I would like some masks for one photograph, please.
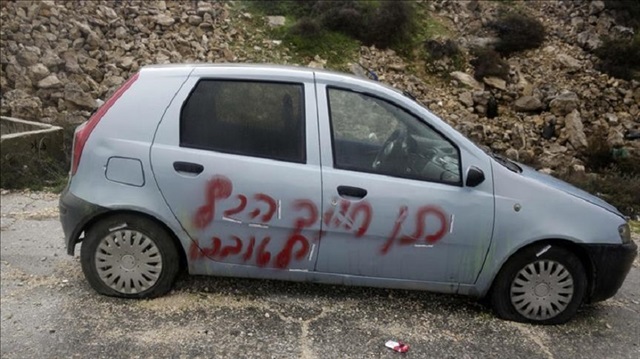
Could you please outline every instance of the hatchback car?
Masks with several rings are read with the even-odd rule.
[[[621,286],[638,251],[623,214],[606,202],[556,179],[484,151],[404,93],[376,82],[341,74],[305,68],[252,65],[171,65],[145,67],[128,80],[75,134],[69,184],[60,198],[60,214],[70,255],[81,241],[81,266],[90,285],[101,294],[130,298],[156,297],[169,291],[180,269],[186,267],[190,274],[261,278],[423,290],[487,297],[501,318],[547,324],[567,322],[583,302],[596,302],[613,296]]]

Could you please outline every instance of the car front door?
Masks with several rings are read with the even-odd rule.
[[[227,69],[223,72],[204,68],[196,68],[166,112],[158,128],[151,152],[151,160],[156,181],[167,203],[190,237],[189,262],[203,265],[214,273],[220,273],[221,264],[228,264],[292,270],[313,269],[319,229],[320,177],[315,99],[312,75],[303,73],[294,78],[285,74],[262,74],[249,70]]]
[[[450,140],[444,131],[449,126],[427,123],[423,118],[397,104],[410,101],[399,94],[375,93],[366,88],[332,85],[330,74],[317,79],[321,151],[323,199],[323,234],[316,266],[316,271],[370,277],[448,283],[473,283],[481,269],[491,240],[494,205],[490,162],[485,156],[477,156]],[[463,186],[463,169],[472,166],[484,172],[485,180],[475,187]]]

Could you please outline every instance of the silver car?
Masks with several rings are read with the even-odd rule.
[[[374,81],[314,69],[257,65],[202,65],[147,66],[132,77],[75,133],[70,180],[60,200],[60,211],[69,255],[81,241],[81,264],[87,280],[98,293],[128,298],[147,298],[167,294],[182,267],[192,274],[275,279],[423,290],[489,298],[498,316],[511,320],[548,324],[567,322],[582,303],[604,300],[614,295],[622,284],[638,251],[623,214],[603,200],[527,167],[486,152],[403,93]]]

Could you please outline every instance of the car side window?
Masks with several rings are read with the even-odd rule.
[[[306,163],[306,154],[304,120],[304,93],[303,84],[228,80],[200,80],[182,107],[180,122],[180,146],[291,162]]]
[[[333,146],[334,168],[388,175],[396,177],[415,179],[457,185],[461,185],[461,174],[458,148],[439,133],[410,113],[392,103],[370,95],[337,88],[329,87],[328,92]]]

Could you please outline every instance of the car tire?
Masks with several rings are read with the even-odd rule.
[[[490,295],[490,300],[496,314],[500,317],[507,320],[547,325],[565,323],[573,317],[582,303],[586,292],[587,284],[587,279],[584,266],[577,256],[565,248],[551,244],[541,244],[528,247],[519,252],[507,261],[495,279]]]
[[[81,246],[81,262],[83,271],[89,283],[97,292],[109,296],[128,298],[153,298],[167,293],[172,287],[180,268],[180,263],[178,249],[168,232],[152,220],[139,216],[127,214],[111,216],[96,223],[87,230]]]

